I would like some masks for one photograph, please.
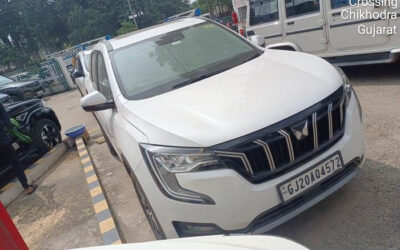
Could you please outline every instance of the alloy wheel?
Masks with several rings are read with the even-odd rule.
[[[57,129],[52,126],[48,124],[47,124],[42,127],[41,136],[42,140],[46,146],[50,149],[51,149],[59,143],[60,143],[60,138],[59,138]]]

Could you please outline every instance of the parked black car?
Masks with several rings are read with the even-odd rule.
[[[62,141],[61,134],[61,126],[55,112],[51,109],[44,106],[42,101],[38,99],[34,99],[32,100],[9,104],[4,104],[7,112],[11,117],[18,121],[19,125],[18,131],[32,138],[33,143],[27,143],[15,138],[13,143],[18,147],[17,152],[19,156],[19,160],[22,162],[28,162],[34,159],[36,159],[43,155],[49,151]],[[6,162],[1,162],[0,158],[0,175],[1,175],[7,172],[11,166]]]
[[[0,75],[0,93],[8,94],[13,102],[28,100],[41,97],[45,94],[45,90],[42,86],[39,80],[35,80],[20,82]]]

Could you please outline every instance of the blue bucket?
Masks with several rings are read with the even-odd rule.
[[[83,135],[86,129],[85,125],[78,125],[68,129],[65,133],[65,135],[69,137],[74,139],[79,137]]]

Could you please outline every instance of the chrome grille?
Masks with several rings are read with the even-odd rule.
[[[214,147],[214,150],[222,161],[229,167],[236,170],[252,182],[261,182],[271,178],[274,178],[287,172],[304,162],[321,153],[328,148],[342,137],[344,133],[345,101],[344,90],[342,87],[331,95],[319,103],[296,115],[262,130],[256,132],[249,135]]]

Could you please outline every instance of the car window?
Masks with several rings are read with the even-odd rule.
[[[116,50],[112,54],[112,59],[117,78],[124,94],[131,99],[142,99],[173,90],[177,83],[181,83],[185,81],[192,81],[196,76],[209,74],[216,70],[223,71],[240,64],[261,53],[249,43],[228,31],[212,23],[203,23],[201,24],[174,31]]]
[[[0,76],[0,85],[3,85],[8,84],[13,82],[13,80],[2,76]]]
[[[278,0],[250,0],[250,25],[256,25],[262,23],[270,22],[275,21],[279,19],[279,13]]]
[[[110,84],[105,65],[104,60],[101,54],[99,52],[97,59],[97,70],[98,80],[96,84],[99,92],[103,94],[107,99],[107,100],[111,100],[112,98],[112,94]]]
[[[286,5],[286,15],[287,17],[291,17],[308,14],[321,11],[320,10],[320,2],[317,0],[287,0],[285,1]]]
[[[91,56],[91,77],[92,81],[96,87],[96,90],[97,88],[97,86],[96,86],[97,82],[97,53],[95,52],[93,52]]]
[[[343,7],[351,5],[350,4],[350,2],[353,4],[357,3],[358,0],[331,0],[331,8],[334,9]]]

